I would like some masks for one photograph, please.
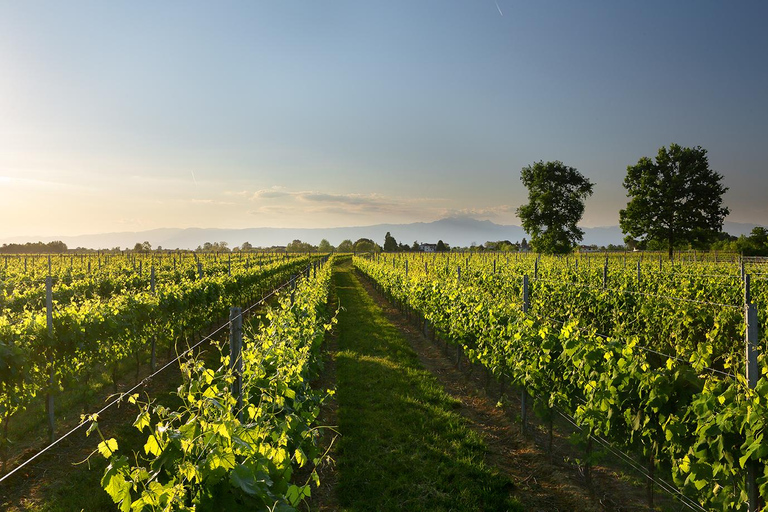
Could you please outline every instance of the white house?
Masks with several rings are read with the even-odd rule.
[[[435,244],[423,243],[419,245],[419,249],[421,252],[425,252],[432,253],[436,252],[437,244]]]

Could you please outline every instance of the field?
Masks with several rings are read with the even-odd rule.
[[[51,439],[88,434],[97,478],[85,478],[103,498],[82,508],[134,510],[294,510],[392,510],[407,506],[422,510],[553,510],[578,503],[580,491],[599,508],[598,481],[606,457],[618,466],[615,485],[642,496],[608,510],[743,510],[768,496],[767,384],[763,349],[768,320],[768,266],[722,254],[683,253],[671,261],[656,254],[589,254],[545,258],[525,253],[364,254],[343,258],[247,254],[172,254],[23,256],[0,260],[0,385],[0,420],[3,424],[4,506],[13,510],[65,510],[79,498],[59,494],[69,475],[52,476],[57,494],[9,490],[24,470],[44,482],[47,478],[30,462]],[[573,437],[568,457],[581,475],[575,488],[552,485],[526,491],[514,460],[543,480],[567,471],[561,467],[539,467],[522,455],[501,458],[487,421],[473,419],[467,396],[456,398],[444,376],[424,361],[419,336],[433,340],[449,354],[455,367],[498,397],[498,408],[519,421],[523,436],[514,443],[538,444],[550,460],[562,455],[555,446]],[[102,429],[101,418],[79,414],[99,410],[109,392],[118,390],[132,412],[123,429]],[[150,395],[143,376],[169,366],[178,371],[165,399]],[[379,293],[399,309],[398,317],[385,317],[370,296]],[[259,314],[240,327],[238,321],[257,305]]]
[[[671,261],[653,257],[588,255],[566,258],[546,258],[497,255],[471,256],[453,254],[433,256],[378,255],[356,258],[354,264],[394,301],[421,318],[425,330],[433,329],[462,355],[522,390],[522,419],[532,410],[546,419],[562,414],[580,429],[590,450],[595,440],[638,467],[652,481],[696,509],[739,510],[768,492],[768,474],[765,467],[768,445],[763,439],[767,418],[768,391],[763,354],[767,302],[765,266],[734,261],[712,261],[709,256],[685,255],[686,261]]]

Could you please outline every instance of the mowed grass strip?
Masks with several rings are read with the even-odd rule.
[[[342,435],[337,456],[339,474],[338,501],[348,511],[379,510],[440,510],[485,511],[524,510],[510,495],[513,483],[484,464],[485,446],[480,436],[470,429],[456,410],[461,404],[449,397],[434,377],[420,365],[418,358],[398,329],[389,322],[352,272],[350,263],[337,267],[334,282],[342,310],[339,314],[339,351],[337,355],[337,387],[339,427]]]

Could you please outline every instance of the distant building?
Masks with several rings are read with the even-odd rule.
[[[421,252],[425,252],[432,253],[436,252],[437,246],[437,244],[436,244],[423,243],[419,245],[419,249]]]

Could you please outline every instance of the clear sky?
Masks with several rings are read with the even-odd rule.
[[[562,160],[597,183],[582,223],[586,226],[615,225],[626,198],[622,183],[627,166],[673,142],[708,149],[711,167],[724,175],[731,221],[768,224],[768,2],[673,1],[604,2],[479,0],[393,1],[74,1],[0,0],[0,236],[74,234],[172,227],[321,227],[435,220],[450,215],[466,215],[508,224],[519,223],[513,210],[527,199],[519,178],[521,168],[538,160]]]

